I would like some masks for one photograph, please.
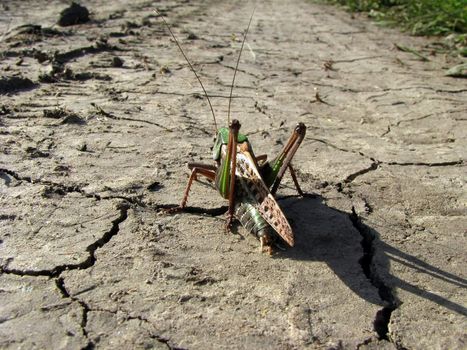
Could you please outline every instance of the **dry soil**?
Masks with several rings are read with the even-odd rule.
[[[227,349],[466,349],[466,138],[467,81],[444,76],[444,69],[453,63],[449,56],[431,54],[425,62],[419,56],[396,49],[394,44],[426,50],[434,41],[406,36],[336,9],[306,1],[258,1],[238,72],[232,102],[232,116],[239,119],[257,154],[277,155],[297,122],[304,121],[309,131],[293,162],[306,196],[297,196],[287,174],[277,197],[296,234],[296,247],[270,255],[260,253],[258,240],[238,226],[229,235],[224,232],[226,202],[209,185],[194,183],[186,212],[168,216],[163,209],[179,204],[187,181],[186,162],[210,162],[214,126],[207,100],[160,18],[153,11],[156,7],[167,19],[205,84],[220,126],[226,124],[229,91],[242,36],[255,4],[248,1],[81,1],[90,13],[89,20],[63,27],[57,24],[66,1],[2,1],[0,19],[0,204],[0,347],[5,349],[88,348]]]

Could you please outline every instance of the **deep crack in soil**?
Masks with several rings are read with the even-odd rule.
[[[359,261],[365,275],[378,290],[378,292],[381,298],[387,305],[378,311],[375,317],[374,324],[374,329],[380,340],[390,340],[388,327],[391,319],[392,312],[397,308],[400,303],[394,295],[392,289],[386,285],[372,264],[373,257],[377,253],[373,242],[379,238],[365,225],[363,225],[360,218],[355,211],[355,207],[352,207],[352,211],[349,215],[350,220],[362,237],[361,244],[363,251],[363,255]]]
[[[113,238],[119,231],[119,225],[125,221],[128,216],[129,204],[125,202],[122,202],[119,207],[120,212],[120,216],[116,219],[112,221],[112,227],[100,238],[88,246],[86,249],[89,255],[87,259],[79,263],[73,264],[67,264],[56,266],[52,269],[44,270],[28,270],[10,269],[6,266],[1,266],[1,273],[12,274],[20,276],[46,276],[52,278],[59,277],[63,271],[69,271],[78,269],[82,270],[92,267],[96,262],[95,253],[97,249],[101,248]]]
[[[360,17],[308,1],[258,1],[238,70],[234,68],[253,3],[246,1],[122,1],[109,3],[99,0],[85,1],[90,18],[63,28],[57,24],[66,5],[59,1],[13,1],[0,5],[0,197],[3,211],[0,215],[1,306],[0,347],[64,347],[74,349],[156,347],[172,349],[239,348],[330,348],[465,349],[465,222],[465,118],[467,90],[463,81],[444,76],[443,69],[464,59],[439,53],[444,44],[377,27]],[[158,15],[152,11],[156,8],[168,21],[206,88],[220,126],[224,126],[229,107],[258,154],[277,154],[286,142],[295,123],[304,121],[309,131],[293,161],[306,196],[295,196],[287,174],[278,199],[295,233],[296,246],[270,257],[257,253],[258,241],[249,235],[225,235],[218,218],[228,210],[216,191],[196,186],[182,215],[164,215],[181,197],[186,184],[185,162],[209,163],[213,124],[208,102]],[[422,63],[413,54],[394,49],[398,45],[412,48],[431,59]],[[238,74],[231,102],[228,108],[233,71]]]

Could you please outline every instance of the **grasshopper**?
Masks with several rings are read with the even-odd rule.
[[[243,48],[253,16],[252,14],[247,28],[243,36],[243,40],[237,61],[231,86],[228,113],[228,127],[217,128],[216,118],[208,95],[199,77],[165,19],[162,15],[155,11],[162,19],[182,54],[201,86],[209,104],[213,116],[216,134],[212,157],[215,164],[188,163],[188,168],[192,171],[180,206],[167,210],[173,212],[182,210],[186,207],[189,194],[193,182],[201,176],[214,183],[215,187],[223,198],[228,200],[226,230],[230,231],[234,217],[248,230],[259,238],[262,252],[272,253],[272,246],[275,242],[276,232],[290,247],[294,247],[294,236],[289,223],[274,197],[286,170],[289,169],[293,181],[299,195],[304,196],[291,163],[291,161],[306,134],[306,126],[302,123],[298,123],[288,141],[280,153],[272,161],[267,161],[267,155],[255,156],[247,136],[239,132],[241,126],[239,120],[233,119],[230,123],[230,107],[235,78]]]

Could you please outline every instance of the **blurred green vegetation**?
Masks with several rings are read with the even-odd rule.
[[[352,11],[361,12],[366,12],[378,21],[388,25],[401,26],[405,30],[415,35],[446,35],[455,33],[466,36],[467,30],[467,0],[320,0],[323,2],[343,5]]]

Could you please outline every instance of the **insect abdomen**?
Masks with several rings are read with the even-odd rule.
[[[255,206],[250,203],[246,201],[241,201],[236,204],[235,211],[235,215],[245,229],[259,237],[269,234],[270,230],[270,226],[261,215],[259,211]]]

